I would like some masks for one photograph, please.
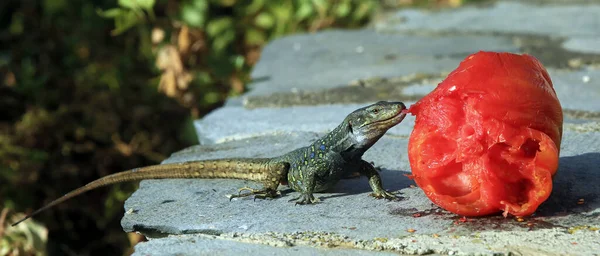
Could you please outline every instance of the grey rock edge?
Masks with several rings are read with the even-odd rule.
[[[335,31],[285,37],[268,45],[252,75],[255,82],[250,92],[229,102],[222,108],[195,122],[201,144],[173,154],[165,163],[228,157],[264,157],[275,156],[309,143],[334,127],[352,110],[378,100],[401,100],[411,104],[427,93],[468,54],[479,50],[528,52],[541,59],[549,71],[565,112],[565,120],[560,165],[551,197],[540,207],[535,216],[520,220],[498,216],[462,219],[433,205],[405,174],[410,173],[406,151],[408,138],[414,123],[412,116],[392,129],[363,158],[380,166],[385,188],[405,198],[400,201],[377,200],[368,196],[370,190],[365,178],[343,179],[332,191],[318,194],[323,203],[309,206],[297,206],[287,201],[297,194],[283,187],[284,197],[273,200],[254,200],[247,198],[230,201],[224,196],[244,186],[259,187],[257,183],[235,180],[148,180],[127,200],[122,225],[126,232],[139,232],[150,238],[149,242],[137,244],[135,255],[236,255],[243,253],[254,255],[386,255],[391,253],[467,255],[597,255],[600,251],[600,152],[600,67],[598,42],[600,38],[600,4],[527,5],[515,2],[499,2],[483,7],[469,7],[437,12],[407,10],[386,14],[368,29],[355,31]]]

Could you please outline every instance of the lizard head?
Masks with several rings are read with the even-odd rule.
[[[370,147],[380,138],[385,134],[387,130],[401,122],[406,115],[406,106],[401,102],[391,102],[381,101],[374,104],[358,109],[347,116],[345,122],[347,124],[349,133],[354,138],[356,145],[363,147]]]

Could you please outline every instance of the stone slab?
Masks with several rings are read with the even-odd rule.
[[[600,37],[600,20],[597,15],[600,11],[600,4],[576,4],[572,5],[558,4],[546,4],[542,5],[513,1],[499,1],[485,6],[472,6],[455,9],[450,9],[437,12],[433,11],[411,9],[407,10],[401,10],[392,15],[388,19],[384,19],[375,24],[375,28],[379,30],[402,32],[419,31],[448,32],[452,31],[457,32],[463,31],[488,33],[493,32],[535,34],[569,38],[580,37]]]
[[[476,35],[436,36],[406,35],[389,33],[378,33],[369,29],[364,30],[346,31],[333,30],[311,34],[293,35],[273,41],[264,48],[260,59],[250,75],[254,81],[251,85],[252,90],[245,96],[263,95],[275,92],[291,92],[299,90],[319,90],[346,85],[355,80],[376,77],[389,77],[407,75],[417,73],[438,73],[444,70],[449,71],[455,68],[460,60],[470,53],[477,50],[504,51],[514,52],[520,49],[507,37],[485,36]]]
[[[201,144],[214,143],[271,134],[302,132],[324,133],[330,131],[342,121],[346,114],[371,103],[362,103],[360,104],[350,104],[306,106],[297,106],[277,108],[268,108],[248,109],[242,106],[230,106],[213,111],[202,119],[193,121]],[[565,111],[566,122],[574,121],[573,110],[600,113],[600,73],[600,69],[588,67],[575,71],[552,69],[548,69],[558,97]],[[435,88],[438,80],[427,80],[427,82],[416,84],[402,88],[402,95],[419,97],[426,94]],[[394,136],[409,136],[414,122],[414,117],[407,117],[402,124],[389,130],[388,134]],[[408,107],[415,102],[404,102]]]
[[[215,255],[218,251],[219,255],[293,255],[390,255],[392,250],[395,256],[399,253],[413,255],[526,255],[580,255],[593,254],[597,249],[598,232],[586,230],[580,230],[569,233],[559,229],[529,231],[526,236],[519,232],[503,232],[485,231],[472,236],[436,236],[414,235],[409,237],[385,239],[381,238],[370,241],[352,241],[342,237],[324,233],[264,234],[243,235],[235,233],[218,236],[202,235],[175,235],[162,239],[155,239],[136,245],[134,255]]]
[[[282,241],[276,241],[270,245],[242,242],[234,240],[220,239],[214,237],[198,235],[178,235],[169,237],[162,239],[154,239],[144,243],[141,243],[135,246],[135,251],[132,255],[136,256],[157,255],[177,255],[181,256],[188,255],[273,255],[281,256],[292,255],[300,255],[349,256],[353,255],[362,256],[375,256],[396,255],[398,254],[387,252],[378,252],[363,250],[336,248],[332,249],[324,248],[318,248],[306,246],[295,246],[291,248],[285,245],[279,246],[272,246],[272,244],[282,244]]]
[[[450,248],[447,243],[426,243],[412,249],[438,253],[446,253],[455,249],[459,252],[477,252],[494,253],[486,243],[498,243],[522,249],[528,249],[532,229],[537,236],[560,235],[562,242],[571,241],[585,245],[577,248],[591,248],[600,249],[600,239],[589,240],[590,237],[600,238],[598,233],[583,227],[600,227],[600,203],[597,199],[600,193],[600,131],[585,131],[569,128],[564,133],[559,171],[555,179],[554,192],[548,201],[541,206],[535,216],[520,222],[514,219],[497,216],[461,220],[459,216],[444,211],[433,205],[418,188],[411,188],[412,181],[405,177],[409,169],[406,153],[407,142],[405,138],[385,137],[365,154],[364,158],[383,168],[381,174],[386,188],[404,197],[401,201],[376,200],[368,196],[370,189],[365,178],[344,179],[330,192],[317,194],[323,203],[306,206],[296,206],[287,201],[298,194],[285,189],[283,198],[271,200],[255,200],[245,198],[229,201],[225,196],[236,192],[239,187],[259,185],[253,182],[233,180],[149,180],[141,182],[141,186],[125,203],[126,214],[122,221],[123,230],[140,232],[149,237],[160,237],[170,234],[190,234],[197,233],[226,237],[238,232],[242,237],[275,233],[283,235],[301,232],[316,232],[330,239],[342,237],[355,248],[371,247],[378,241],[385,241],[382,246],[389,250],[405,252],[406,244],[392,239],[407,237],[425,239],[435,234],[448,238],[481,239],[480,234],[485,233],[485,243]],[[232,152],[248,151],[244,156],[254,156],[262,152],[284,151],[295,147],[302,135],[286,139],[288,135],[250,139],[246,142],[240,141],[194,147],[176,155],[177,161],[193,160],[209,158],[233,157]],[[523,243],[501,239],[510,236],[523,238]],[[298,244],[305,237],[301,235],[289,243]],[[390,240],[400,243],[404,249],[394,248],[394,243],[388,244]],[[579,236],[568,233],[579,228],[582,232]],[[316,139],[314,134],[306,133],[309,141]],[[585,199],[585,204],[577,205],[579,198]],[[213,152],[208,155],[198,156],[199,152]],[[263,140],[256,145],[253,140]]]
[[[342,122],[346,115],[359,108],[368,104],[348,104],[345,105],[296,106],[287,108],[272,108],[248,109],[238,106],[232,106],[218,109],[208,114],[202,119],[194,121],[200,144],[220,143],[226,141],[236,140],[266,135],[288,134],[291,133],[304,132],[325,133],[331,131]],[[399,125],[389,130],[387,134],[398,136],[408,136],[412,129],[410,124],[414,122],[414,118],[408,117],[403,121],[403,125]],[[411,104],[408,101],[404,104]]]
[[[581,110],[595,112],[600,112],[600,69],[591,68],[587,67],[577,71],[557,70],[549,70],[549,74],[553,82],[556,93],[564,109]]]
[[[251,91],[240,97],[229,100],[227,106],[239,106],[252,107],[259,105],[273,106],[294,104],[303,105],[330,103],[348,103],[349,98],[361,102],[355,97],[363,91],[351,89],[347,86],[358,81],[375,77],[389,78],[422,74],[437,75],[452,71],[466,55],[482,50],[512,52],[527,52],[537,57],[549,68],[581,67],[581,64],[600,63],[600,55],[597,50],[600,21],[595,14],[600,12],[600,2],[588,4],[556,4],[555,0],[543,6],[534,1],[526,3],[501,1],[490,4],[440,11],[412,10],[402,10],[374,24],[374,28],[349,31],[331,30],[312,34],[294,35],[275,40],[265,47],[259,61],[252,72]],[[389,100],[385,93],[379,92],[379,100]],[[303,95],[316,90],[317,95]],[[330,90],[346,88],[349,90]],[[398,100],[404,100],[401,94]]]
[[[368,196],[370,189],[365,178],[344,179],[329,192],[316,194],[323,203],[306,206],[296,206],[287,201],[298,194],[282,186],[284,197],[275,200],[227,199],[224,195],[236,193],[241,186],[259,187],[258,183],[235,180],[150,180],[141,182],[140,188],[125,203],[126,214],[122,221],[123,230],[140,232],[153,240],[136,246],[136,255],[171,254],[187,255],[208,254],[237,255],[241,253],[310,255],[319,254],[385,254],[389,252],[414,254],[485,255],[590,255],[600,253],[600,110],[600,74],[597,42],[600,37],[600,3],[596,1],[565,2],[554,1],[502,2],[442,11],[401,10],[375,24],[374,28],[354,31],[332,31],[284,37],[268,44],[252,74],[253,90],[195,123],[202,144],[174,154],[165,163],[228,157],[263,157],[276,156],[311,142],[340,123],[346,114],[377,99],[402,100],[409,105],[428,92],[467,55],[479,50],[531,52],[545,63],[566,113],[559,171],[555,177],[553,193],[533,216],[521,220],[498,215],[479,218],[462,218],[434,206],[406,175],[410,170],[406,153],[407,143],[414,121],[411,117],[392,129],[363,158],[380,166],[385,188],[404,197],[399,201],[376,200]],[[389,79],[398,78],[399,84],[374,85],[367,82],[379,78]],[[252,100],[274,100],[264,106],[248,104]],[[343,93],[364,95],[363,99],[334,96]],[[545,6],[538,2],[553,2]],[[369,91],[357,87],[377,89]]]
[[[568,39],[563,43],[563,47],[568,50],[581,52],[588,53],[600,54],[600,47],[598,47],[600,44],[600,37],[579,37],[577,38],[570,38]]]

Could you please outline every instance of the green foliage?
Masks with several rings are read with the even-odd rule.
[[[157,91],[158,82],[151,79],[160,74],[153,65],[154,57],[146,30],[134,27],[115,38],[106,33],[114,27],[111,21],[97,15],[96,10],[108,8],[114,1],[14,1],[0,2],[0,39],[5,47],[0,50],[0,139],[0,190],[3,206],[18,211],[30,211],[76,187],[110,173],[159,162],[167,155],[196,141],[180,131],[189,131],[190,110]],[[120,185],[118,191],[90,193],[77,205],[76,200],[36,217],[48,228],[51,235],[47,245],[50,253],[63,254],[67,251],[73,254],[122,254],[130,245],[126,235],[120,229],[119,220],[123,213],[122,204],[123,194],[133,191],[134,184]],[[28,247],[35,251],[41,248],[25,241],[35,236],[31,227],[35,222],[28,221],[8,230],[32,230],[21,233],[5,233],[0,248],[5,249],[7,244],[18,245],[29,255]],[[151,14],[150,1],[137,6],[123,4],[124,8]],[[207,111],[215,105],[199,104],[200,114]],[[93,204],[88,202],[109,202],[120,201],[105,208],[103,203]]]
[[[382,0],[381,4],[383,8],[397,8],[401,7],[416,8],[422,8],[431,9],[446,8],[450,7],[451,8],[459,7],[467,4],[471,4],[481,2],[492,2],[489,0],[407,0],[403,1],[389,0]]]
[[[5,219],[7,211],[5,208],[0,217],[0,255],[45,255],[47,239],[48,239],[48,230],[41,224],[35,221],[31,221],[15,227],[11,229]],[[14,215],[11,221],[15,221],[24,216],[22,213],[17,215]]]
[[[191,121],[220,104],[229,95],[243,92],[252,66],[257,60],[262,46],[269,41],[286,34],[304,31],[312,32],[329,27],[357,27],[366,22],[376,6],[376,0],[361,1],[343,0],[282,0],[278,1],[204,0],[161,1],[147,0],[106,0],[84,1],[51,0],[33,1],[6,0],[0,2],[0,39],[5,47],[0,49],[0,110],[0,185],[0,195],[6,208],[28,212],[61,195],[94,179],[119,171],[157,163],[170,153],[196,142]],[[123,213],[122,202],[135,187],[131,184],[123,184],[103,190],[94,191],[37,216],[49,231],[48,252],[56,254],[93,254],[108,255],[121,254],[132,245],[120,228],[119,221]],[[18,227],[31,231],[3,237],[2,243],[25,245],[42,230],[34,228],[36,222],[28,221]],[[34,251],[43,247],[26,245]]]
[[[364,24],[376,8],[376,1],[372,0],[364,1],[342,0],[327,1],[321,0],[286,0],[274,1],[262,0],[248,1],[226,0],[182,0],[176,7],[164,8],[158,2],[154,9],[168,9],[163,14],[156,16],[157,24],[173,24],[173,19],[202,35],[201,43],[206,46],[204,50],[186,57],[182,52],[183,63],[194,73],[203,78],[191,81],[198,89],[204,83],[229,85],[232,78],[240,80],[243,85],[247,82],[249,70],[256,61],[257,52],[267,42],[273,39],[287,34],[305,31],[315,31],[328,27],[340,26],[345,27],[356,27]],[[148,19],[133,7],[120,5],[122,6],[99,12],[106,18],[112,18],[115,22],[115,28],[114,33],[121,33],[133,28],[142,28]],[[180,33],[178,28],[169,25],[160,27],[167,31],[167,35]],[[241,93],[245,89],[232,86],[230,93]],[[207,97],[203,100],[212,100],[216,97]],[[215,95],[214,92],[206,92],[206,95]],[[190,57],[194,60],[184,58]]]
[[[148,19],[153,20],[155,15],[154,16],[153,8],[155,4],[155,0],[119,0],[118,2],[119,8],[114,8],[106,10],[107,11],[98,10],[98,14],[103,17],[114,19],[115,23],[115,28],[112,32],[113,35],[118,35],[135,26],[146,21]],[[53,0],[46,0],[47,2]]]

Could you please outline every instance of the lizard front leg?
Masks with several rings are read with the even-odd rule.
[[[311,204],[316,203],[320,201],[319,199],[315,198],[313,194],[316,186],[315,172],[311,170],[308,171],[300,170],[298,171],[303,171],[302,175],[298,175],[294,177],[289,181],[293,189],[300,192],[300,196],[297,197],[290,200],[290,202],[294,201],[298,204],[302,205],[307,204]]]
[[[382,185],[382,181],[380,175],[372,164],[367,162],[363,160],[360,160],[359,172],[364,175],[369,179],[369,184],[373,191],[370,195],[376,198],[395,199],[399,198],[397,196],[385,190]]]
[[[341,179],[341,177],[344,173],[344,160],[341,155],[334,152],[328,152],[327,154],[313,158],[310,158],[313,154],[310,152],[306,154],[310,157],[304,162],[304,165],[296,165],[300,168],[294,168],[293,165],[288,178],[291,188],[301,193],[300,197],[293,199],[298,204],[311,204],[320,201],[313,196],[313,192],[319,192],[324,191],[330,188]]]

